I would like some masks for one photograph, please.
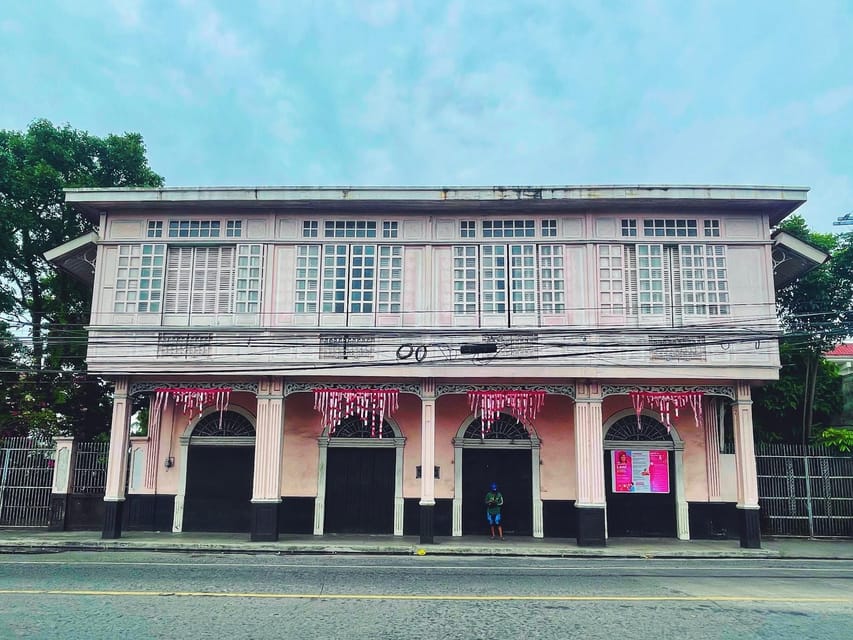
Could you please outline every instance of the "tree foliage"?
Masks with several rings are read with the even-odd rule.
[[[853,237],[849,234],[824,234],[811,231],[802,217],[794,215],[779,226],[782,230],[827,252],[831,257],[829,261],[777,292],[777,310],[786,334],[780,345],[781,368],[779,381],[756,391],[754,412],[757,432],[768,439],[807,443],[811,440],[815,427],[827,427],[831,416],[839,411],[842,405],[841,388],[837,367],[825,360],[823,355],[850,335],[853,304]]]
[[[35,430],[51,433],[72,432],[86,438],[107,428],[109,404],[104,383],[85,378],[85,325],[89,319],[91,291],[88,286],[45,263],[44,252],[94,229],[94,225],[64,204],[63,188],[161,186],[164,180],[149,167],[142,137],[137,132],[99,137],[66,125],[57,126],[44,119],[33,121],[26,131],[0,130],[0,311],[9,319],[6,333],[0,337],[7,350],[0,350],[0,369],[15,374],[14,387],[7,392],[13,405],[0,419],[0,429],[7,433],[23,434]]]

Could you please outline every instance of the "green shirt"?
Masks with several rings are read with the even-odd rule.
[[[487,507],[487,513],[491,515],[495,515],[500,513],[503,502],[503,498],[502,493],[489,491],[486,495],[485,500]]]

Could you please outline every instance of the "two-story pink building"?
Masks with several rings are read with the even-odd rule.
[[[760,525],[753,445],[750,388],[778,378],[774,271],[812,259],[770,232],[777,223],[805,201],[806,189],[769,187],[600,187],[326,188],[197,188],[67,190],[66,199],[99,230],[49,253],[52,261],[91,280],[94,290],[88,357],[89,371],[116,383],[103,537],[114,538],[124,529],[246,532],[255,540],[276,540],[280,533],[351,533],[420,534],[421,539],[487,533],[484,494],[495,481],[505,497],[504,524],[507,535],[575,537],[580,545],[604,545],[608,537],[631,535],[689,537],[739,536],[743,547],[760,546]],[[151,401],[147,437],[130,436],[133,398]],[[724,442],[735,442],[735,455],[724,454]]]

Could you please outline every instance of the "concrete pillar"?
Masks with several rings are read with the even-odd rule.
[[[280,377],[272,377],[259,379],[258,391],[252,504],[251,541],[277,541],[279,536],[278,518],[281,501],[281,487],[284,417],[284,379]]]
[[[755,456],[753,432],[751,390],[748,382],[739,381],[736,386],[736,397],[733,409],[733,418],[736,460],[737,486],[737,506],[740,523],[740,542],[742,548],[761,548],[760,519],[756,462]]]
[[[102,539],[115,539],[121,537],[122,512],[125,499],[130,422],[132,405],[129,395],[129,380],[125,378],[117,378],[115,384],[108,465],[105,492],[105,512]]]
[[[574,415],[575,433],[575,453],[577,496],[575,506],[577,517],[577,542],[579,546],[605,546],[606,542],[605,507],[606,509],[602,413],[602,400],[600,386],[596,383],[584,382],[577,384]]]
[[[435,480],[434,476],[435,454],[435,407],[436,401],[434,379],[424,379],[421,384],[422,423],[421,428],[421,483],[420,514],[420,544],[432,544],[434,539]]]
[[[55,439],[56,449],[54,461],[54,473],[50,504],[48,531],[64,531],[66,527],[66,517],[68,497],[72,490],[74,469],[76,457],[76,444],[73,437],[59,437]]]

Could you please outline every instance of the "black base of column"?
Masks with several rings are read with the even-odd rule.
[[[602,547],[606,546],[605,532],[605,508],[575,507],[577,515],[577,542],[578,546],[592,547]]]
[[[251,541],[265,542],[278,541],[279,537],[279,530],[278,523],[280,502],[272,503],[252,503],[252,511],[250,537]]]
[[[68,494],[51,494],[49,506],[49,514],[48,531],[62,531],[66,530],[66,518],[68,499]]]
[[[737,509],[739,515],[740,533],[740,544],[741,548],[757,549],[761,548],[760,509]]]
[[[420,505],[420,544],[434,544],[434,505]]]
[[[104,521],[102,533],[102,539],[117,539],[121,537],[122,527],[122,517],[124,501],[105,501],[104,517]]]

